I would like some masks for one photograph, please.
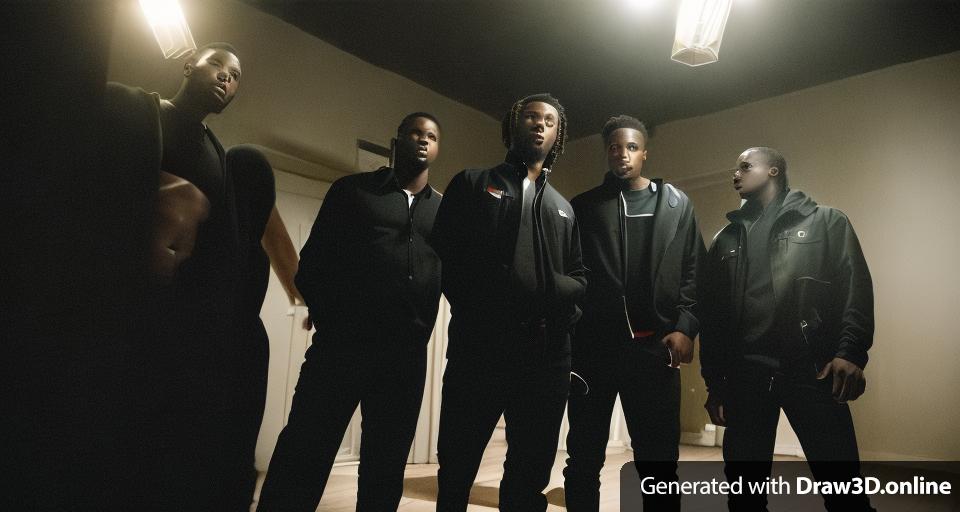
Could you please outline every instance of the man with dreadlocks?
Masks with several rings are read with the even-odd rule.
[[[441,409],[439,442],[438,511],[466,511],[469,494],[485,448],[501,415],[505,415],[508,450],[500,492],[500,510],[545,511],[547,503],[542,492],[549,480],[569,386],[570,358],[570,333],[580,314],[578,303],[585,290],[585,269],[582,264],[578,229],[572,206],[547,182],[550,169],[563,150],[567,123],[562,105],[550,94],[537,94],[517,101],[503,120],[503,141],[508,150],[505,162],[491,169],[466,169],[453,178],[440,205],[434,231],[436,247],[443,263],[442,285],[452,313]]]
[[[571,396],[569,407],[570,430],[567,439],[568,461],[564,472],[567,510],[573,511],[597,511],[599,506],[599,476],[604,463],[613,406],[619,393],[630,436],[636,467],[641,477],[651,476],[660,481],[676,480],[680,426],[680,363],[690,363],[699,326],[695,313],[697,264],[705,252],[691,201],[683,192],[660,179],[648,179],[642,175],[648,136],[642,121],[624,115],[610,118],[601,130],[607,156],[607,169],[602,184],[574,198],[572,203],[582,230],[584,260],[591,273],[573,348],[573,369],[589,383],[589,394]],[[644,495],[646,510],[679,510],[679,495],[665,496]]]

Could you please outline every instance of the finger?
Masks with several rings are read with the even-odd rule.
[[[725,426],[726,424],[724,405],[719,405],[717,409],[718,409],[718,418],[720,422],[715,424],[721,426]]]
[[[855,384],[853,381],[853,376],[848,374],[844,374],[842,378],[842,385],[839,393],[836,398],[839,403],[844,403],[848,400],[851,393],[852,389]]]
[[[682,349],[680,356],[681,362],[687,364],[691,363],[693,359],[693,351],[692,344],[688,344],[684,343]]]
[[[843,376],[840,370],[833,372],[833,377],[832,394],[834,398],[838,397],[840,392],[842,388],[843,380]]]
[[[671,359],[669,365],[674,368],[679,368],[681,361],[680,356],[678,352],[675,347],[670,343],[667,347]]]
[[[832,369],[832,362],[826,364],[823,368],[818,374],[816,378],[820,380],[824,379],[830,372]]]

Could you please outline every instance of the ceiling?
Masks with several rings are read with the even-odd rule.
[[[500,120],[514,100],[531,93],[550,92],[560,99],[568,111],[570,135],[575,138],[598,132],[607,116],[624,113],[635,115],[650,126],[712,112],[904,62],[960,50],[960,2],[904,0],[734,0],[717,63],[693,68],[669,60],[679,0],[400,0],[308,1],[245,0],[246,2],[372,64],[394,72]]]

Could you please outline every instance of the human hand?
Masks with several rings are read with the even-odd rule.
[[[836,357],[825,366],[817,376],[817,379],[823,379],[832,373],[833,377],[832,394],[835,400],[839,403],[855,400],[861,396],[865,391],[866,381],[861,368],[855,364],[843,358]]]
[[[717,392],[712,392],[708,394],[708,398],[704,406],[707,411],[712,423],[719,426],[726,426],[726,421],[722,394]]]
[[[681,363],[691,363],[693,356],[693,340],[683,333],[679,331],[674,331],[665,336],[660,342],[666,346],[670,353],[671,357],[671,366],[678,369]]]

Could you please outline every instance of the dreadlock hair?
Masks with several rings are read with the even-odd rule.
[[[240,60],[240,56],[236,49],[232,44],[224,42],[211,42],[198,47],[190,56],[191,61],[195,61],[204,51],[209,49],[220,50],[224,50],[230,52]]]
[[[609,142],[609,138],[613,131],[623,128],[635,129],[641,133],[643,137],[644,144],[648,143],[649,135],[644,123],[633,117],[628,115],[620,115],[608,119],[601,130],[602,138],[605,144]]]
[[[541,93],[528,96],[521,99],[514,103],[510,110],[502,120],[502,140],[505,146],[510,150],[513,140],[513,136],[520,118],[521,113],[526,105],[533,102],[541,102],[551,105],[558,111],[559,121],[557,137],[555,142],[544,162],[543,167],[551,168],[555,161],[563,152],[567,136],[567,120],[564,109],[557,99],[548,93]]]
[[[753,147],[745,150],[749,152],[757,152],[763,156],[768,166],[775,167],[780,171],[776,179],[778,180],[781,190],[788,188],[787,164],[783,155],[776,149],[768,147]]]
[[[440,123],[434,115],[426,112],[413,112],[404,117],[398,126],[397,131],[397,136],[402,136],[405,129],[413,123],[413,121],[419,118],[424,118],[430,120],[436,125],[438,130],[442,130]]]

